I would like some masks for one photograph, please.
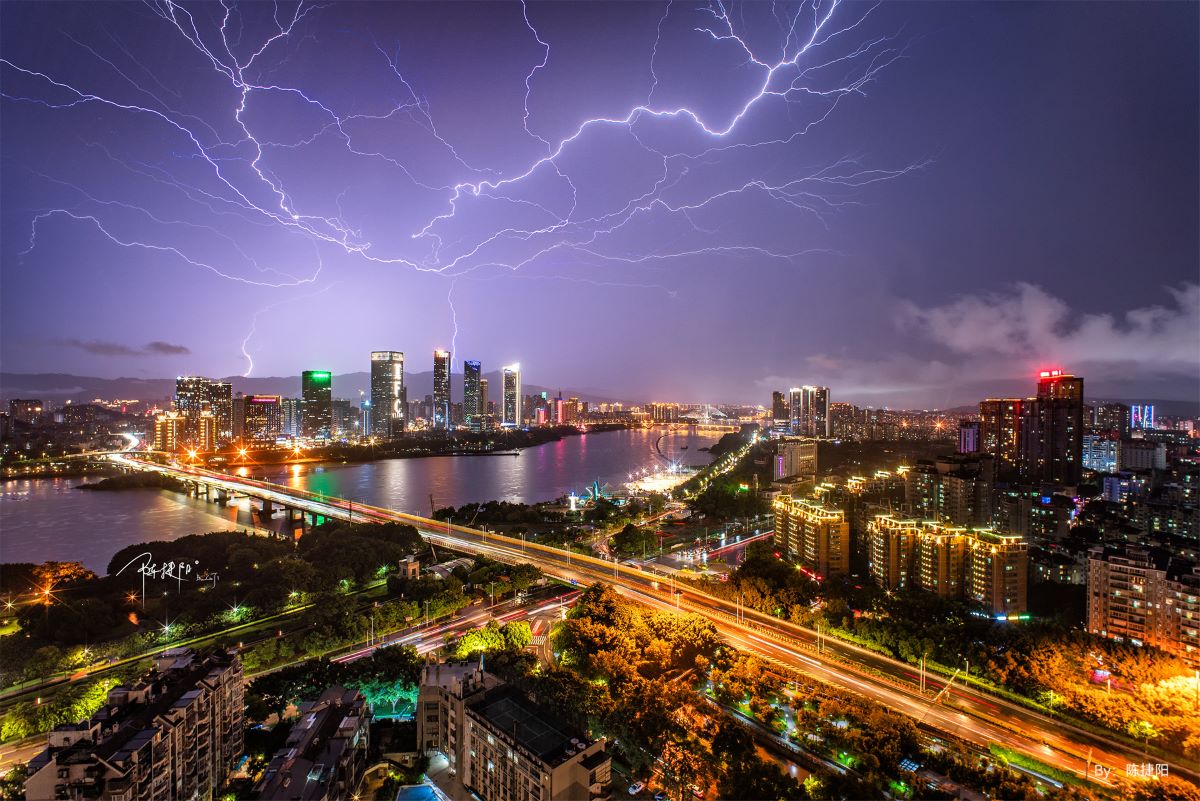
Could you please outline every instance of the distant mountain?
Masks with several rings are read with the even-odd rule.
[[[0,373],[0,398],[6,402],[16,398],[32,398],[62,403],[69,400],[75,403],[88,402],[97,398],[155,401],[174,396],[175,378],[148,379],[132,378],[107,379],[56,373],[34,374]],[[285,397],[300,397],[301,391],[299,375],[284,377],[227,377],[223,379],[232,383],[234,393],[281,395]],[[344,374],[335,374],[333,378],[333,393],[335,398],[357,399],[360,391],[369,395],[369,372],[361,371]],[[433,372],[407,373],[405,377],[409,401],[418,400],[433,392]],[[611,402],[615,399],[596,392],[574,390],[568,387],[561,387],[563,398],[575,396],[592,403]],[[489,382],[489,400],[499,401],[502,389],[502,380],[499,370],[483,375]],[[546,391],[551,398],[557,396],[559,388],[522,383],[522,393],[528,396]],[[462,401],[462,374],[454,374],[451,393],[456,401]]]

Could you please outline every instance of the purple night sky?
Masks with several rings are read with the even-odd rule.
[[[1197,156],[1200,5],[1193,3],[884,4],[488,3],[179,4],[5,2],[1,7],[0,359],[6,372],[66,372],[89,376],[296,375],[303,369],[367,370],[370,349],[405,350],[411,371],[429,371],[435,346],[482,361],[486,371],[520,360],[528,382],[640,399],[766,402],[771,390],[803,383],[831,385],[835,400],[935,407],[974,402],[986,391],[1030,392],[1038,366],[1059,364],[1087,378],[1089,396],[1200,398],[1200,169]]]

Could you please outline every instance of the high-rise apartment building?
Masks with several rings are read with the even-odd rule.
[[[810,440],[790,439],[777,442],[772,472],[773,480],[778,481],[798,476],[814,476],[817,470],[817,458],[818,444],[816,440]]]
[[[184,429],[187,421],[180,413],[172,411],[158,415],[155,420],[153,448],[157,451],[172,453],[176,452],[181,448]]]
[[[376,351],[371,353],[369,435],[379,439],[389,439],[404,433],[407,415],[407,398],[404,373],[404,353],[392,351]]]
[[[829,507],[813,500],[784,497],[777,498],[774,505],[775,512],[776,542],[781,544],[792,558],[818,579],[849,573],[850,541],[849,525],[842,510]]]
[[[1106,403],[1098,406],[1095,411],[1095,427],[1098,431],[1112,434],[1118,438],[1127,438],[1130,432],[1131,410],[1129,406],[1119,403]]]
[[[464,421],[469,431],[478,432],[484,430],[484,419],[486,415],[486,407],[481,401],[481,385],[482,379],[480,362],[475,360],[467,360],[463,362],[464,375],[463,409]]]
[[[519,427],[523,424],[520,363],[504,367],[502,371],[503,389],[502,412],[502,427]]]
[[[1090,434],[1084,435],[1082,443],[1082,464],[1084,469],[1102,473],[1113,473],[1117,472],[1119,442],[1106,433],[1105,435]]]
[[[10,400],[9,413],[11,420],[19,421],[31,425],[39,421],[45,407],[41,400],[19,399]]]
[[[1074,486],[1080,482],[1082,470],[1082,438],[1084,434],[1083,407],[1083,378],[1064,373],[1058,369],[1041,371],[1039,379],[1037,397],[1027,400],[1022,409],[1020,474],[1023,482],[1037,484],[1041,483]]]
[[[283,427],[283,435],[291,437],[300,437],[302,433],[302,400],[297,398],[283,398],[281,404]]]
[[[920,522],[881,514],[868,524],[870,572],[876,583],[884,589],[916,587],[944,598],[964,600],[974,603],[1000,619],[1015,619],[1027,611],[1028,553],[1026,540],[1019,535],[1000,534],[989,528],[971,528],[929,521]]]
[[[301,436],[312,439],[330,439],[333,435],[332,374],[328,371],[303,371],[302,382]]]
[[[882,514],[874,518],[868,525],[868,544],[870,573],[876,584],[885,590],[904,589],[912,585],[914,572],[913,568],[921,529],[921,522]]]
[[[226,381],[213,380],[208,383],[208,395],[209,409],[213,415],[216,427],[216,438],[218,442],[227,442],[233,438],[232,419],[232,407],[233,395],[231,383]]]
[[[1089,632],[1108,638],[1156,647],[1183,658],[1195,666],[1200,666],[1200,567],[1180,559],[1172,559],[1167,553],[1138,547],[1105,548],[1097,545],[1089,554],[1087,588],[1087,616]]]
[[[979,450],[994,457],[996,479],[1003,481],[1015,480],[1019,471],[1021,448],[1020,436],[1023,400],[1019,398],[984,399],[980,404],[980,435]]]
[[[791,434],[798,436],[825,438],[830,437],[830,412],[829,387],[805,386],[791,389],[789,395],[790,400]]]
[[[956,452],[960,454],[975,454],[981,451],[981,423],[977,420],[965,420],[960,422],[958,432],[958,441]]]
[[[783,430],[789,427],[790,418],[787,399],[784,393],[780,391],[774,391],[772,394],[771,417],[772,421],[772,428],[776,430]]]
[[[243,673],[240,660],[235,653],[218,653],[201,660],[186,649],[169,649],[155,659],[156,670],[136,683],[117,686],[109,691],[105,705],[88,720],[58,726],[48,735],[48,747],[29,762],[24,796],[30,800],[90,798],[100,801],[140,801],[144,799],[214,799],[243,751],[244,700]]]
[[[450,408],[451,403],[450,352],[442,350],[434,350],[433,385],[433,407],[432,414],[433,428],[441,430],[448,430],[453,427]]]
[[[989,454],[955,454],[932,461],[920,460],[905,475],[905,500],[907,512],[919,518],[967,526],[987,526],[992,520],[993,460]]]

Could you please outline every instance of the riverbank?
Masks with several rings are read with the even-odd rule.
[[[161,489],[181,492],[185,490],[183,483],[172,477],[160,473],[138,472],[107,477],[97,482],[77,485],[75,489],[98,491],[116,491],[132,489]]]

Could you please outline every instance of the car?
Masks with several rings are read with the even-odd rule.
[[[629,786],[628,791],[629,795],[636,795],[642,791],[645,787],[645,783],[641,781],[638,781],[633,784]]]
[[[655,801],[666,801],[669,797],[666,791],[660,790],[655,793],[653,797]]]

